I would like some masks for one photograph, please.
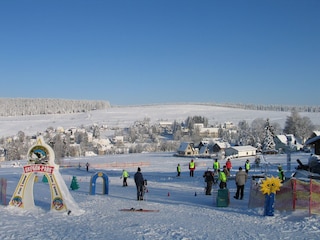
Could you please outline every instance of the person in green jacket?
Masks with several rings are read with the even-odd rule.
[[[245,163],[245,171],[248,175],[248,173],[250,169],[250,162],[248,158]]]
[[[181,167],[179,163],[177,166],[177,177],[179,177],[181,173]]]
[[[219,186],[219,188],[222,189],[227,188],[227,177],[224,171],[221,171],[220,169],[218,170],[220,183]]]
[[[220,164],[216,158],[213,164],[214,173],[217,174],[218,173],[218,169],[220,169]]]
[[[122,177],[123,179],[123,187],[124,187],[128,186],[127,181],[128,176],[129,178],[129,173],[125,170],[123,170],[122,175],[121,179]]]
[[[284,170],[283,170],[281,165],[279,165],[278,168],[279,173],[278,176],[281,181],[281,183],[283,183],[285,179],[285,177]]]

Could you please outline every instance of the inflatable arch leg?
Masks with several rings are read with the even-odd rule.
[[[103,181],[103,185],[102,194],[109,194],[109,182],[108,177],[105,173],[101,172],[97,172],[91,177],[90,184],[90,195],[95,195],[96,187],[96,181],[98,177],[102,177]]]
[[[18,207],[27,209],[35,207],[33,191],[34,187],[34,180],[36,175],[33,171],[29,173],[24,173],[21,177],[14,194],[9,204]],[[48,173],[44,173],[48,180],[51,194],[51,210],[61,211],[62,210],[66,211],[66,206],[63,200],[63,196],[56,179],[54,175]]]

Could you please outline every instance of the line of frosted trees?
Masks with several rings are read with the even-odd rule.
[[[52,114],[62,114],[93,111],[91,110],[105,109],[110,107],[110,103],[106,101],[88,100],[78,100],[58,99],[54,99],[18,98],[0,98],[0,116],[18,116],[29,115]]]

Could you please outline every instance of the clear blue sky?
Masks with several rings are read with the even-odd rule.
[[[107,100],[113,105],[131,105],[159,103],[198,102],[310,105],[320,105],[320,0],[254,0],[250,1],[230,0],[147,0],[143,1],[137,0],[45,0],[2,0],[0,4],[0,67],[1,97],[16,98],[50,98]]]

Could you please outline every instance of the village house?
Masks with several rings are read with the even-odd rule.
[[[210,150],[208,145],[202,145],[199,150],[199,156],[202,157],[208,157],[212,154],[210,154]]]
[[[220,139],[216,139],[213,143],[212,148],[213,155],[214,154],[220,159],[224,159],[225,157],[225,149],[226,149],[231,146],[230,145],[229,143]]]
[[[303,147],[303,146],[299,141],[293,134],[289,134],[283,135],[285,134],[279,134],[274,137],[275,147],[275,149],[279,151],[279,152],[288,150],[289,148],[290,150],[291,151],[299,151],[304,148]]]
[[[217,138],[219,135],[219,128],[212,127],[208,128],[204,128],[204,127],[200,129],[199,135],[204,137],[208,137]]]
[[[310,145],[314,147],[314,154],[319,155],[320,155],[320,131],[314,131],[311,136],[306,142],[305,145]]]
[[[177,154],[180,156],[192,156],[197,155],[199,154],[198,149],[194,147],[194,143],[186,142],[182,142],[180,145],[179,150],[178,148]]]
[[[256,148],[249,145],[245,146],[236,146],[230,147],[225,149],[225,156],[227,157],[231,157],[235,158],[242,157],[256,156],[257,152],[257,150]]]

